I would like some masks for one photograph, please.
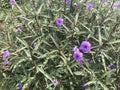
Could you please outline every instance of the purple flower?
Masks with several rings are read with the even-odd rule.
[[[81,52],[77,50],[78,51],[74,51],[73,56],[74,59],[81,64],[85,64],[84,63],[83,59],[82,61],[83,53],[81,53]]]
[[[4,52],[2,56],[2,59],[5,60],[6,60],[6,59],[10,54],[9,50],[8,50],[4,51]]]
[[[79,6],[80,8],[80,4],[76,3],[74,3],[74,6],[78,8]]]
[[[79,51],[79,50],[76,45],[73,49],[74,53],[75,51]]]
[[[18,32],[22,32],[22,31],[21,27],[16,27],[16,29]]]
[[[84,63],[83,59],[81,59],[77,61],[82,65],[84,64]]]
[[[22,89],[23,85],[21,82],[17,87],[17,90],[18,90]]]
[[[34,42],[33,47],[35,48],[37,44],[37,42]]]
[[[81,53],[77,47],[76,45],[73,49],[74,53],[73,54],[73,58],[82,65],[84,64],[84,62],[82,58],[83,57],[83,53]]]
[[[90,12],[91,8],[95,5],[93,3],[89,3],[87,4],[87,8]]]
[[[71,3],[71,0],[66,0],[65,4],[66,3],[68,5],[72,4]]]
[[[87,85],[85,84],[80,85],[83,87],[81,88],[85,88],[83,89],[87,88]]]
[[[81,46],[80,44],[80,49],[84,52],[90,52],[91,48],[91,44],[87,41],[82,41]]]
[[[16,4],[15,0],[11,0],[9,1],[11,5],[15,5]]]
[[[59,80],[55,79],[53,81],[54,86],[57,86],[58,85],[58,81]]]
[[[58,26],[62,26],[64,21],[64,19],[62,18],[57,18],[56,21],[56,25]]]
[[[117,6],[118,9],[120,9],[120,1],[118,1]]]
[[[4,65],[8,65],[9,63],[10,62],[6,59],[5,61],[4,59]]]
[[[111,63],[112,64],[108,65],[109,70],[110,69],[114,69],[116,67]]]

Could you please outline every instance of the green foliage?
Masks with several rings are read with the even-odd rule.
[[[1,57],[0,79],[1,77],[0,86],[0,90],[16,90],[16,88],[19,83],[23,83],[23,87],[22,90],[82,90],[81,84],[86,84],[87,86],[86,90],[120,90],[120,84],[119,82],[120,78],[120,16],[120,9],[116,8],[117,3],[116,0],[112,0],[102,3],[98,0],[86,0],[86,2],[83,0],[72,0],[71,5],[65,4],[65,0],[28,0],[26,3],[26,0],[22,0],[16,5],[12,6],[7,4],[10,2],[1,0],[0,4],[6,8],[0,10],[0,44],[1,49],[0,50],[1,53],[8,49],[10,51],[10,55],[7,59],[9,60],[9,64],[5,66]],[[80,43],[85,40],[90,42],[92,46],[91,53],[83,53],[83,58],[86,65],[82,65],[74,60],[72,56],[73,52],[72,50],[74,46],[80,46]],[[60,17],[64,19],[64,24],[59,27],[55,25],[55,20]],[[94,2],[94,7],[89,11],[86,7],[87,3],[91,1]],[[59,84],[55,87],[53,84],[53,79],[57,79]],[[108,66],[111,63],[115,65],[115,69],[109,69]],[[81,7],[75,7],[73,3],[79,3]],[[16,31],[19,26],[22,31]],[[33,45],[35,42],[37,43],[34,49]],[[7,9],[8,5],[9,7],[11,8]]]
[[[10,7],[8,0],[1,0],[0,2],[0,6],[3,7],[7,8]]]
[[[0,0],[0,5],[2,8],[9,9],[11,5],[10,6],[9,0]],[[14,0],[19,4],[20,4],[22,0]]]

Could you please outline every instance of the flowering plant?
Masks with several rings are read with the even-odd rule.
[[[0,90],[36,90],[94,90],[120,90],[120,84],[119,82],[120,78],[120,32],[120,1],[112,0],[17,0],[9,0],[9,2],[10,8],[6,8],[2,7],[0,9],[0,45],[1,49],[0,50],[1,54],[0,66],[1,64],[0,73],[1,80],[0,83]]]

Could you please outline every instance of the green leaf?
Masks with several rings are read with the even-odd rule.
[[[85,73],[82,71],[75,71],[74,74],[78,76],[85,76]]]
[[[45,3],[42,3],[39,8],[37,12],[37,16],[38,15],[41,13],[42,8],[44,4]]]
[[[116,41],[112,41],[107,44],[120,44],[120,40],[114,40]]]
[[[37,65],[37,73],[40,72],[48,79],[51,81],[52,81],[52,78],[44,71],[42,67],[39,68]]]

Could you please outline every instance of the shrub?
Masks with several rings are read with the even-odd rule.
[[[30,90],[80,90],[84,89],[89,90],[119,90],[120,86],[119,82],[120,78],[120,32],[119,2],[116,2],[116,0],[83,0],[31,0],[26,1],[22,0],[14,5],[10,5],[10,9],[1,9],[1,14],[0,18],[2,27],[0,35],[1,59],[1,66],[0,75],[1,79],[0,84],[0,90],[13,90],[17,89]]]

